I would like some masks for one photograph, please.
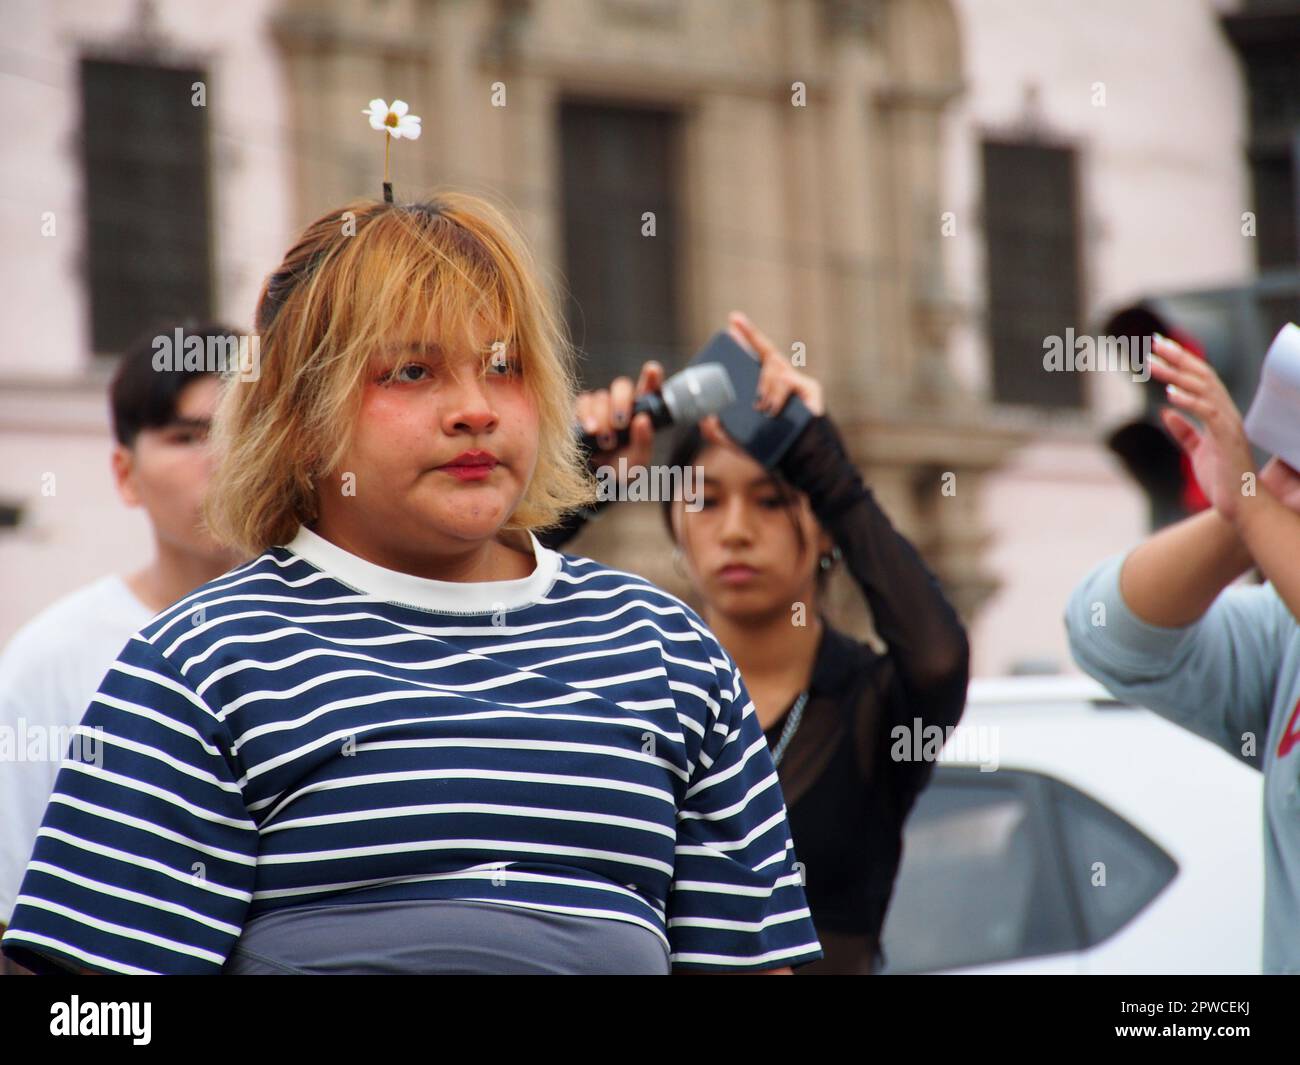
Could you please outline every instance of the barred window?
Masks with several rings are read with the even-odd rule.
[[[93,351],[100,353],[117,353],[141,332],[161,319],[191,317],[204,320],[210,317],[212,283],[207,108],[193,104],[194,83],[205,80],[200,70],[87,58],[81,62],[82,136]]]
[[[992,357],[994,398],[999,402],[1062,408],[1082,407],[1084,394],[1081,373],[1047,372],[1043,366],[1045,338],[1065,335],[1067,328],[1081,329],[1081,249],[1075,150],[1066,147],[988,140],[983,143],[983,190],[988,289],[988,331]]]
[[[572,101],[563,104],[560,113],[564,244],[569,293],[565,311],[575,344],[588,356],[587,375],[599,377],[586,387],[602,387],[621,373],[635,380],[643,360],[657,358],[670,373],[679,360],[679,281],[679,120],[676,113]],[[645,212],[654,213],[654,236],[643,235]]]

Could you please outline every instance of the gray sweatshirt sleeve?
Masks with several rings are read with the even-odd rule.
[[[1269,734],[1269,718],[1281,666],[1280,627],[1282,604],[1270,586],[1233,585],[1223,591],[1200,620],[1180,628],[1157,627],[1140,619],[1129,609],[1120,592],[1119,575],[1125,555],[1115,555],[1094,566],[1074,590],[1066,607],[1065,622],[1071,651],[1080,668],[1120,698],[1143,706],[1217,745],[1239,760],[1260,770]]]

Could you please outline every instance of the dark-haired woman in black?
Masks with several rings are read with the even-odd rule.
[[[744,315],[732,314],[728,331],[761,360],[760,403],[776,412],[794,392],[815,415],[771,476],[710,417],[675,438],[669,466],[699,465],[703,472],[703,506],[692,511],[681,498],[663,503],[677,561],[693,583],[709,626],[741,669],[777,766],[796,851],[804,868],[805,891],[825,958],[798,969],[799,973],[871,973],[881,967],[880,935],[901,857],[903,824],[932,771],[932,763],[894,759],[891,750],[912,750],[913,730],[956,725],[964,707],[970,651],[963,624],[914,547],[895,530],[853,464],[825,409],[820,383],[795,368]],[[578,398],[578,418],[611,447],[592,456],[592,465],[649,465],[653,429],[646,414],[632,419],[630,444],[614,451],[612,431],[627,425],[634,396],[659,388],[663,370],[649,362],[635,388],[627,377]],[[827,575],[840,559],[860,588],[887,649],[883,654],[829,625],[821,610]],[[590,514],[582,512],[540,539],[552,548],[572,538]]]

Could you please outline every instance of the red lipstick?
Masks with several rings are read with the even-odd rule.
[[[462,452],[448,463],[437,468],[462,480],[481,480],[488,477],[499,461],[494,454],[485,450],[473,449]]]

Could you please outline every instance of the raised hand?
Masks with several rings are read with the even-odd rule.
[[[793,366],[788,357],[740,311],[732,311],[728,318],[728,333],[743,347],[756,357],[761,364],[755,408],[774,415],[780,412],[791,394],[797,395],[815,416],[825,413],[824,391],[820,382]],[[700,421],[701,433],[710,443],[742,450],[726,433],[717,415],[708,415]]]
[[[649,466],[655,430],[649,414],[641,413],[632,418],[632,409],[635,398],[658,390],[665,380],[662,365],[652,360],[644,363],[635,387],[628,377],[617,377],[608,388],[580,393],[576,398],[576,417],[586,432],[596,435],[598,450],[593,451],[589,461],[593,468],[609,465],[617,469],[620,458],[626,458],[628,467]],[[629,423],[630,417],[630,439],[624,447],[617,447],[617,432]]]
[[[728,331],[734,339],[758,358],[761,364],[756,408],[776,414],[780,412],[790,394],[797,394],[815,416],[825,413],[823,387],[815,378],[795,368],[786,355],[741,312],[735,311],[729,315]]]
[[[1155,355],[1151,361],[1152,375],[1166,384],[1169,401],[1177,407],[1194,415],[1204,427],[1199,431],[1183,414],[1167,407],[1160,412],[1161,421],[1190,459],[1199,484],[1211,502],[1225,519],[1235,523],[1244,494],[1250,490],[1258,474],[1239,412],[1218,376],[1206,361],[1198,358],[1170,339],[1157,335],[1155,339]],[[1284,479],[1275,468],[1268,480],[1281,485]]]

